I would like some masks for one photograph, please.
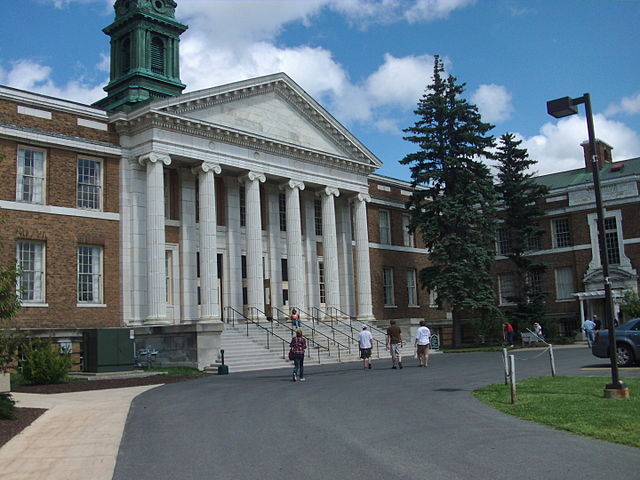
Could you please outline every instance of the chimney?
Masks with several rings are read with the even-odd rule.
[[[598,158],[598,164],[600,170],[605,164],[613,162],[611,152],[613,148],[608,144],[602,140],[596,139],[595,141],[596,151]],[[585,141],[580,144],[583,148],[586,170],[591,172],[591,157],[589,145],[589,141]]]

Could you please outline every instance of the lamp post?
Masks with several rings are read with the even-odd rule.
[[[609,336],[609,353],[611,368],[611,384],[606,384],[604,395],[609,398],[619,398],[628,397],[629,391],[625,384],[620,380],[616,358],[616,351],[615,328],[612,315],[613,309],[611,286],[609,275],[609,264],[606,251],[604,227],[604,213],[599,174],[599,165],[596,146],[590,98],[590,94],[586,93],[581,97],[576,98],[564,97],[553,100],[547,102],[547,112],[555,118],[560,118],[578,113],[578,105],[584,104],[587,122],[589,150],[592,170],[596,207],[599,251],[604,283],[605,305],[605,324],[608,328]]]

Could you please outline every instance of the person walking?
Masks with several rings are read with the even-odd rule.
[[[420,326],[417,331],[415,341],[414,343],[417,351],[417,356],[419,360],[419,367],[426,367],[428,364],[428,350],[429,348],[431,335],[430,330],[426,325],[426,320],[420,320]]]
[[[535,335],[539,337],[539,339],[544,340],[543,333],[541,325],[537,322],[536,321],[533,325],[533,328]]]
[[[506,339],[507,343],[510,347],[514,347],[515,339],[515,333],[513,327],[509,322],[505,322],[503,328],[504,326],[504,332]]]
[[[594,333],[596,325],[592,320],[588,319],[583,322],[581,327],[585,334],[588,348],[592,347],[594,340],[595,333]]]
[[[392,362],[392,369],[403,368],[400,349],[403,347],[402,334],[400,327],[396,325],[396,320],[390,320],[390,325],[387,329],[386,345],[386,349],[390,350]]]
[[[366,324],[364,324],[361,331],[358,336],[360,355],[360,357],[363,361],[363,368],[366,369],[366,368],[371,369],[372,367],[371,361],[371,357],[373,341],[373,337]]]
[[[597,331],[601,330],[601,326],[602,326],[601,322],[598,317],[598,316],[594,314],[592,318],[592,322],[593,321],[595,325],[594,330]]]
[[[302,326],[299,315],[296,309],[294,308],[293,308],[290,315],[290,319],[294,328],[299,328]]]
[[[295,334],[290,343],[290,357],[293,357],[294,364],[294,368],[292,376],[292,381],[299,381],[303,382],[306,381],[304,374],[304,359],[305,351],[307,347],[307,343],[300,328],[296,328]]]

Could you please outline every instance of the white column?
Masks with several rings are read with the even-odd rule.
[[[286,224],[288,280],[289,290],[289,301],[291,307],[306,310],[305,301],[305,283],[306,279],[302,243],[301,215],[300,210],[300,191],[304,190],[305,186],[303,182],[293,180],[289,180],[285,185],[286,205]]]
[[[359,321],[371,321],[373,318],[373,311],[371,291],[371,281],[368,232],[367,210],[366,203],[371,201],[371,197],[367,194],[359,193],[354,201],[354,217],[355,237],[356,247],[355,251],[356,257],[356,277],[357,299],[357,316]]]
[[[351,204],[350,199],[336,199],[336,218],[338,258],[340,281],[340,298],[341,310],[350,316],[355,315],[354,286],[353,240],[351,214]]]
[[[183,168],[180,172],[181,193],[180,198],[180,259],[181,305],[181,322],[192,323],[198,320],[197,285],[197,252],[196,209],[195,183],[197,179],[189,169]]]
[[[221,167],[217,164],[204,162],[193,171],[198,174],[199,190],[199,228],[200,276],[201,306],[200,321],[220,321],[220,310],[218,286],[217,255],[217,222],[216,215],[215,174],[221,174]]]
[[[256,307],[259,311],[264,312],[264,284],[262,250],[262,223],[261,216],[260,183],[264,183],[266,180],[265,174],[254,172],[250,172],[244,179],[246,198],[246,230],[247,248],[246,252],[247,276],[247,298],[249,307]]]
[[[313,307],[320,308],[319,276],[317,250],[317,238],[315,230],[315,198],[314,194],[310,193],[306,195],[302,195],[305,212],[305,239],[306,267],[306,304],[309,310]]]
[[[145,323],[156,324],[167,324],[165,245],[164,178],[163,165],[168,165],[172,162],[169,156],[151,152],[140,157],[139,163],[146,166],[146,190],[147,210],[146,214],[147,226],[147,266],[148,288],[148,312]]]
[[[242,285],[241,262],[241,238],[240,215],[239,186],[237,177],[224,177],[226,194],[227,246],[227,257],[223,263],[225,269],[224,282],[225,304],[238,312],[242,312]]]
[[[340,309],[340,293],[337,242],[335,204],[334,198],[339,196],[339,191],[337,188],[327,187],[321,192],[322,212],[323,246],[323,253],[325,277],[326,301],[325,305],[330,314],[336,314],[330,310],[334,308]]]

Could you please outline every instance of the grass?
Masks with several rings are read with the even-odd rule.
[[[473,392],[474,396],[481,401],[505,413],[527,420],[576,434],[596,439],[640,448],[640,379],[624,379],[631,393],[631,399],[607,399],[603,397],[603,391],[608,379],[603,377],[538,377],[517,381],[517,403],[512,406],[509,386],[502,384],[489,385]]]

